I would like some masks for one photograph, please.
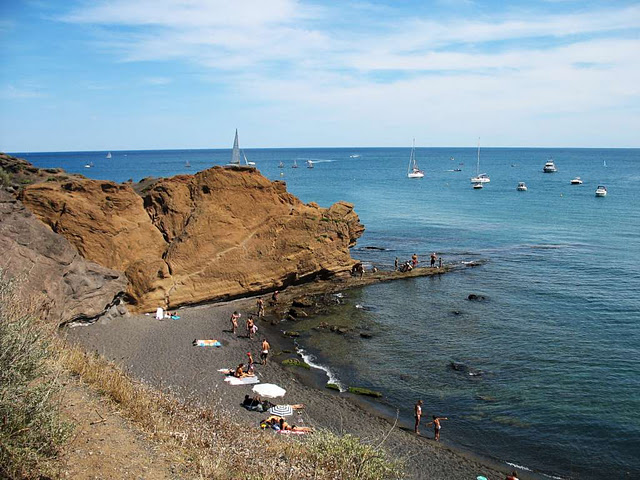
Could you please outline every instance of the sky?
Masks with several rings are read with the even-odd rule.
[[[0,151],[15,152],[144,149],[230,148],[237,127],[243,148],[409,146],[414,138],[417,146],[474,146],[480,136],[483,146],[564,147],[640,147],[640,2],[574,0],[486,1],[462,0],[411,1],[195,0],[0,0]]]

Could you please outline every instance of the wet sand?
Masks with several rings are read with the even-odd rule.
[[[256,374],[262,383],[274,383],[286,389],[286,396],[273,403],[304,403],[306,407],[300,416],[294,415],[290,423],[329,429],[338,433],[351,433],[372,444],[378,445],[385,436],[384,448],[393,456],[405,460],[408,477],[418,479],[474,479],[480,474],[491,480],[504,479],[508,466],[501,466],[446,445],[446,425],[443,429],[444,442],[438,443],[432,440],[432,429],[422,426],[421,433],[425,436],[415,436],[410,425],[393,425],[395,419],[386,419],[377,414],[371,403],[355,395],[313,387],[327,381],[324,373],[318,370],[309,371],[298,367],[285,367],[280,364],[285,358],[296,358],[291,339],[283,337],[280,326],[270,324],[274,309],[267,308],[267,320],[257,320],[259,330],[253,339],[245,338],[244,322],[248,314],[255,313],[255,299],[243,299],[225,303],[179,309],[180,320],[156,320],[153,315],[134,315],[81,327],[67,328],[63,332],[70,342],[80,344],[89,352],[96,352],[120,365],[134,377],[161,389],[168,390],[184,398],[223,408],[232,416],[231,420],[257,428],[264,414],[246,411],[240,404],[246,394],[252,395],[251,386],[231,386],[224,381],[225,376],[216,370],[223,368],[234,368],[240,363],[246,363],[247,352],[251,351],[255,360],[259,362],[261,340],[266,337],[272,346],[272,353],[266,366],[256,363]],[[221,348],[192,346],[193,339],[217,339],[223,344]],[[235,310],[242,313],[237,336],[230,332],[230,315]],[[300,288],[282,293],[283,298],[300,292]],[[519,477],[524,480],[538,477],[523,475]],[[416,399],[407,399],[411,406]]]

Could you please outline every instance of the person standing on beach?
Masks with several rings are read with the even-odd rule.
[[[277,304],[278,300],[279,291],[277,289],[272,295],[272,304]]]
[[[258,318],[263,318],[265,315],[265,310],[264,303],[263,299],[259,297],[257,300],[257,312]]]
[[[238,325],[238,321],[241,316],[241,314],[236,311],[234,311],[230,319],[231,324],[232,332],[235,335],[237,331]]]
[[[435,441],[439,441],[440,435],[440,431],[441,427],[440,422],[442,420],[448,420],[448,418],[446,417],[438,417],[434,415],[432,417],[433,420],[426,425],[428,426],[433,424],[434,428],[434,437]]]
[[[248,360],[247,373],[250,374],[254,374],[254,361],[251,352],[247,352]]]
[[[443,265],[443,262],[442,257],[439,257],[439,263],[438,268],[441,269]]]
[[[435,264],[437,257],[437,256],[435,252],[430,255],[431,264],[432,269],[435,265]]]
[[[414,253],[411,258],[411,263],[414,268],[418,265],[418,258],[417,254]]]
[[[420,435],[419,430],[419,426],[421,418],[423,401],[422,400],[418,400],[414,407],[414,413],[415,421],[414,432],[418,435]]]
[[[398,269],[398,257],[395,257],[394,266],[394,271],[397,271]]]
[[[269,343],[268,343],[266,338],[264,338],[262,342],[261,353],[261,357],[262,365],[266,365],[267,363],[267,358],[269,353],[270,347]]]

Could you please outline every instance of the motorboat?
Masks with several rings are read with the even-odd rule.
[[[576,177],[570,181],[570,184],[573,185],[579,185],[583,184],[583,182],[580,177]]]
[[[607,194],[607,190],[605,186],[598,186],[595,192],[595,196],[598,197],[605,197]]]
[[[523,182],[519,182],[516,189],[518,191],[527,191],[528,189],[525,183]]]
[[[483,188],[483,184],[480,182],[473,184],[473,189],[481,189]]]
[[[314,162],[312,160],[308,160],[306,161],[307,165],[307,168],[314,168]]]
[[[90,163],[85,164],[85,168],[91,168],[95,165],[94,164],[93,162],[88,162]]]
[[[419,169],[415,155],[415,140],[414,138],[410,158],[407,176],[409,178],[423,178],[425,175],[423,171]]]
[[[545,164],[543,168],[543,172],[546,173],[553,173],[557,172],[557,169],[552,159],[549,159]]]

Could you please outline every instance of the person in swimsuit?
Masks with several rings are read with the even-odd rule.
[[[290,425],[283,419],[285,418],[280,418],[279,425],[281,430],[297,431],[302,432],[310,432],[313,430],[309,427],[303,427],[294,425]]]
[[[266,338],[264,338],[262,344],[261,357],[262,365],[266,365],[267,363],[267,359],[270,347],[269,343],[268,343]]]
[[[246,373],[243,371],[244,367],[244,363],[240,363],[236,369],[233,376],[237,378],[242,378],[252,376],[254,376],[254,374]]]
[[[433,253],[432,253],[430,257],[431,262],[431,264],[432,269],[435,265],[436,259],[437,261],[437,256],[435,252]]]
[[[505,480],[519,480],[517,476],[517,472],[513,470],[511,474],[507,476]]]
[[[253,338],[254,331],[253,329],[254,325],[254,321],[253,316],[249,315],[249,316],[246,322],[247,337],[249,338]]]
[[[242,316],[236,311],[234,311],[230,319],[232,330],[232,332],[235,336],[238,326],[238,319]]]
[[[418,264],[418,258],[417,254],[414,253],[411,258],[411,263],[413,267],[416,267]]]
[[[247,372],[249,374],[254,375],[254,361],[251,352],[247,352],[248,359]]]
[[[428,423],[427,426],[433,424],[434,428],[434,439],[439,442],[440,434],[440,430],[441,428],[440,421],[444,420],[448,420],[448,418],[446,417],[438,417],[434,415],[435,416],[432,416],[433,421]]]
[[[421,434],[419,432],[419,426],[421,418],[423,401],[422,400],[418,400],[414,407],[414,412],[415,422],[414,431],[417,435]]]
[[[265,311],[264,302],[262,298],[258,298],[256,304],[257,302],[257,314],[259,318],[260,318],[264,317],[265,313]]]

